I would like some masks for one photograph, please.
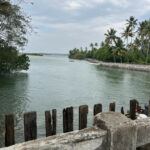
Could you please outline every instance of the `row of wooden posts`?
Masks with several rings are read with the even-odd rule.
[[[24,114],[24,140],[27,141],[33,140],[37,139],[37,117],[36,112],[29,112]],[[15,144],[15,138],[14,119],[14,115],[12,114],[10,114],[5,116],[5,147],[10,146]],[[51,136],[56,134],[57,118],[57,110],[53,108],[52,112],[48,111],[45,111],[45,123],[46,137]],[[73,107],[70,107],[63,109],[63,132],[69,132],[73,131]],[[79,107],[79,130],[83,129],[87,127],[87,123],[88,107],[87,105],[83,105]],[[136,108],[136,100],[131,100],[130,103],[130,117],[131,119],[135,119],[136,118],[136,114],[135,110]],[[99,114],[98,113],[102,112],[102,104],[96,104],[95,106],[94,104],[93,115]],[[109,104],[109,111],[115,111],[115,110],[116,107],[115,102]],[[124,114],[124,110],[122,106],[121,111],[121,113]]]

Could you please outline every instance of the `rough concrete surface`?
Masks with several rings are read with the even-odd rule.
[[[97,150],[105,150],[102,146],[105,140],[107,132],[105,130],[93,128],[89,128],[80,131],[76,131],[68,133],[63,134],[59,134],[55,136],[50,137],[27,142],[21,144],[17,144],[13,146],[6,148],[1,149],[4,150]]]
[[[136,123],[130,119],[129,119],[125,116],[120,113],[114,112],[109,112],[105,113],[101,113],[95,116],[94,123],[94,125],[99,127],[100,128],[108,131],[108,139],[107,144],[108,144],[110,148],[107,149],[112,150],[135,150],[136,148]]]

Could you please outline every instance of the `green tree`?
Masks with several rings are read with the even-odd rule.
[[[126,43],[127,46],[125,47],[128,47],[129,41],[130,40],[128,40],[131,35],[132,35],[131,30],[128,26],[127,26],[122,34],[122,38],[123,36],[126,41],[127,39],[127,45]]]
[[[105,33],[106,38],[105,41],[108,45],[111,45],[116,44],[116,38],[117,40],[116,32],[118,31],[114,30],[116,29],[110,28],[110,30],[107,30],[107,33]]]
[[[90,46],[92,50],[94,49],[94,45],[95,44],[91,43]]]
[[[9,73],[13,71],[20,70],[27,70],[29,66],[29,58],[25,55],[23,54],[22,56],[19,52],[19,48],[20,50],[27,42],[26,34],[29,28],[30,29],[31,29],[30,24],[29,26],[30,20],[26,15],[25,17],[19,6],[11,3],[11,1],[3,0],[1,0],[0,3],[0,64],[1,62],[0,69],[0,73]]]
[[[134,30],[137,24],[137,21],[139,20],[135,19],[132,15],[130,18],[126,20],[127,22],[127,28],[129,28],[130,32],[129,36],[131,37],[131,45],[133,41],[132,40],[135,34]]]

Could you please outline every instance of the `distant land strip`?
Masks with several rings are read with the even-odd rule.
[[[50,55],[59,56],[68,56],[68,54],[54,53],[23,53],[27,55],[40,56]]]

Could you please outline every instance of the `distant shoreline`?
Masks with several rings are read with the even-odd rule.
[[[50,56],[54,55],[59,56],[68,56],[68,54],[64,54],[54,53],[25,53],[26,55],[37,56]]]
[[[92,59],[86,59],[87,61],[95,64],[101,66],[105,67],[116,68],[130,70],[139,71],[150,72],[150,65],[146,65],[134,64],[130,64],[120,63],[116,63],[104,62]]]

